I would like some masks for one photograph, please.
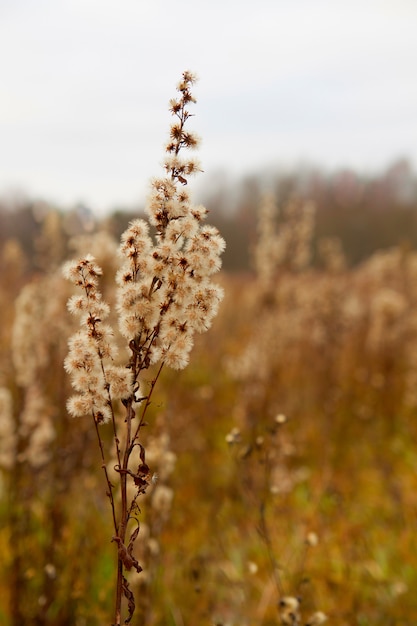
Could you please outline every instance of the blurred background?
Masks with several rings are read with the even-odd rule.
[[[149,464],[160,480],[143,503],[138,558],[145,572],[131,583],[140,600],[134,626],[321,624],[324,614],[337,626],[415,626],[417,620],[416,470],[417,397],[417,84],[415,80],[417,5],[413,0],[297,0],[140,2],[132,0],[3,0],[0,4],[0,550],[0,625],[95,626],[110,622],[113,593],[114,550],[107,498],[90,421],[69,418],[64,404],[72,391],[62,366],[74,326],[65,307],[71,291],[60,275],[63,261],[92,251],[104,271],[102,286],[105,299],[114,305],[114,276],[118,266],[117,241],[131,218],[143,215],[151,177],[160,176],[171,120],[167,105],[185,68],[198,74],[190,128],[203,138],[198,154],[204,171],[190,184],[193,200],[209,208],[208,222],[217,225],[227,244],[220,281],[226,296],[212,330],[197,340],[190,365],[183,373],[163,372],[144,438]],[[302,598],[292,619],[281,601],[287,596]]]

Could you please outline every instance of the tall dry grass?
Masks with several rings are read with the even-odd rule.
[[[417,392],[416,332],[417,252],[406,247],[380,251],[354,269],[347,267],[339,241],[325,240],[313,251],[314,207],[292,200],[278,219],[273,197],[261,207],[253,274],[220,276],[226,297],[209,333],[196,337],[192,361],[184,371],[163,369],[146,414],[148,426],[140,430],[150,476],[146,495],[139,503],[141,528],[133,555],[144,571],[128,579],[138,601],[131,624],[163,625],[204,624],[231,625],[320,624],[325,619],[339,626],[413,626],[417,620],[417,551],[415,531],[417,512],[415,458]],[[73,291],[61,277],[59,267],[65,259],[66,245],[53,246],[55,241],[66,241],[64,225],[57,214],[44,216],[45,226],[38,246],[39,272],[29,277],[24,253],[13,240],[1,250],[0,299],[3,321],[0,333],[0,449],[1,475],[0,512],[0,623],[81,626],[108,623],[112,611],[116,544],[99,462],[91,419],[69,417],[64,405],[71,391],[62,366],[67,350],[67,340],[77,329],[64,307]],[[117,324],[117,292],[113,280],[118,268],[117,243],[103,232],[72,241],[71,252],[80,257],[88,249],[104,272],[100,288],[111,309],[108,323]],[[108,449],[114,440],[111,430],[101,425],[103,449]],[[112,484],[120,469],[115,462],[106,465]],[[322,264],[311,267],[313,253],[321,255]],[[145,385],[154,379],[143,372]]]

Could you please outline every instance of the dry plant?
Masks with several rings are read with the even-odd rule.
[[[306,557],[317,541],[316,533],[306,531],[297,565],[286,566],[283,553],[277,558],[278,545],[273,528],[284,507],[281,501],[305,480],[307,468],[297,468],[291,460],[296,451],[290,435],[286,434],[287,418],[280,412],[283,395],[279,377],[281,368],[292,370],[294,357],[303,359],[299,351],[306,332],[312,331],[313,315],[307,326],[305,315],[311,309],[306,307],[306,295],[315,293],[311,280],[312,239],[314,234],[314,205],[293,199],[284,207],[279,222],[277,209],[273,195],[266,195],[259,211],[258,238],[253,252],[256,276],[246,302],[246,310],[251,312],[252,323],[245,343],[240,346],[240,355],[229,362],[231,374],[243,384],[235,408],[235,417],[237,424],[225,438],[233,453],[240,490],[240,497],[254,517],[251,522],[266,553],[270,572],[256,611],[256,619],[263,623],[275,597],[277,601],[280,624],[296,626],[325,623],[326,617],[322,611],[315,610],[315,601],[311,600],[304,606],[301,589],[306,573]],[[342,266],[342,255],[336,242],[332,241],[325,246],[326,264],[336,273]],[[298,548],[293,546],[289,559],[294,560]]]
[[[201,206],[193,206],[186,188],[189,176],[200,170],[198,162],[182,156],[184,149],[198,147],[198,137],[185,128],[190,115],[189,104],[196,102],[190,90],[196,78],[189,72],[184,72],[178,87],[179,98],[170,100],[170,110],[175,119],[166,148],[165,168],[166,176],[152,181],[152,188],[146,211],[151,225],[156,231],[155,237],[151,237],[148,223],[139,219],[133,220],[122,236],[119,250],[122,261],[116,276],[118,327],[127,345],[128,355],[123,364],[118,364],[114,329],[105,321],[111,312],[99,289],[98,280],[102,271],[91,254],[64,266],[64,275],[83,292],[70,298],[68,305],[70,312],[80,317],[81,329],[69,340],[69,353],[65,361],[65,368],[70,375],[76,393],[67,403],[69,413],[75,417],[92,416],[105,477],[114,530],[112,539],[117,551],[116,592],[113,625],[131,622],[135,609],[135,600],[125,572],[135,571],[139,574],[143,569],[134,554],[134,545],[139,533],[140,497],[147,492],[153,477],[141,435],[156,384],[164,365],[179,370],[187,366],[194,334],[206,331],[217,312],[223,293],[220,287],[212,283],[212,275],[220,269],[220,257],[225,245],[216,228],[203,224],[207,210]],[[113,450],[107,450],[103,427],[107,423],[111,428]],[[114,469],[117,475],[117,481],[110,477],[107,460],[112,456],[116,459]],[[151,370],[153,374],[149,383],[145,380]]]
[[[18,624],[30,619],[38,625],[50,623],[51,616],[60,604],[62,596],[81,578],[68,563],[63,555],[64,536],[68,519],[67,498],[74,484],[79,483],[85,464],[88,448],[85,429],[81,428],[75,433],[71,431],[70,419],[65,410],[66,389],[62,364],[71,327],[63,313],[70,291],[57,270],[47,274],[38,276],[22,288],[15,301],[15,312],[10,334],[11,339],[10,356],[12,371],[0,392],[0,469],[4,470],[7,488],[8,511],[7,522],[10,534],[10,548],[8,557],[10,590],[9,604],[12,623]],[[73,607],[68,597],[59,615],[64,624]],[[74,537],[71,546],[78,542]],[[67,543],[66,554],[71,550]],[[38,537],[34,546],[32,539]],[[69,431],[73,436],[70,442]]]
[[[288,421],[284,414],[280,413],[263,424],[259,421],[256,434],[235,427],[226,435],[226,441],[235,464],[236,488],[246,513],[248,534],[254,528],[262,549],[256,551],[259,561],[266,561],[265,571],[260,571],[256,561],[250,560],[248,564],[248,570],[253,580],[257,576],[263,578],[262,589],[255,611],[256,623],[267,623],[267,619],[272,617],[272,609],[278,607],[280,623],[284,626],[310,626],[323,623],[327,620],[326,614],[316,608],[316,601],[310,588],[308,598],[304,598],[304,587],[309,583],[308,570],[308,558],[319,542],[318,535],[310,529],[305,530],[302,544],[277,556],[278,546],[276,539],[276,530],[285,534],[282,513],[285,509],[285,500],[288,495],[305,476],[306,468],[289,468],[289,460],[295,451],[290,438],[285,432]],[[255,585],[251,580],[245,577],[251,585]],[[241,581],[247,587],[249,583]]]
[[[416,399],[416,314],[417,254],[404,246],[378,252],[357,268],[347,268],[340,244],[336,239],[318,240],[317,251],[322,259],[319,268],[283,262],[286,242],[293,240],[297,230],[296,222],[286,221],[278,228],[273,198],[269,198],[261,210],[258,245],[255,251],[257,273],[243,307],[247,316],[240,328],[241,343],[233,350],[229,370],[239,384],[234,419],[236,425],[228,436],[239,463],[235,476],[245,480],[242,491],[247,500],[252,493],[252,502],[245,510],[259,510],[261,538],[273,564],[277,553],[279,570],[287,584],[292,568],[282,569],[282,535],[292,551],[301,531],[312,526],[321,539],[321,545],[334,544],[331,551],[316,551],[312,564],[314,585],[326,602],[332,621],[348,624],[373,611],[359,600],[369,572],[382,572],[380,549],[384,557],[384,584],[374,582],[372,593],[384,604],[384,592],[400,614],[402,609],[392,589],[407,589],[405,574],[398,575],[394,549],[362,540],[357,518],[367,525],[368,501],[356,499],[361,480],[371,487],[367,496],[396,521],[403,542],[409,541],[409,526],[401,526],[402,510],[414,511],[405,458],[399,461],[402,439],[415,421]],[[300,604],[297,587],[280,585],[274,584],[280,600],[280,619],[283,624],[319,623],[324,617],[320,611],[309,614],[306,596]],[[270,434],[272,416],[280,410],[290,416],[288,427],[293,452],[285,459],[283,444],[273,446]],[[351,605],[334,587],[335,574],[324,583],[317,575],[319,564],[325,569],[341,567],[343,583],[350,579]],[[283,530],[261,520],[266,511],[273,522],[283,512],[289,514],[293,526]],[[307,257],[312,233],[307,227],[298,231]],[[385,524],[388,545],[390,524],[380,521],[377,513],[374,522],[381,535]],[[332,516],[327,515],[328,506],[335,507]],[[303,510],[295,504],[298,498],[303,504]],[[405,474],[395,474],[394,466]],[[298,515],[291,512],[293,505]]]

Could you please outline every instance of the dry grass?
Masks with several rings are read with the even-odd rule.
[[[153,626],[319,624],[326,613],[329,624],[342,626],[413,626],[417,623],[417,550],[415,528],[417,519],[416,426],[417,394],[417,252],[397,248],[377,254],[356,269],[347,269],[336,241],[321,245],[326,259],[321,271],[310,267],[313,212],[293,205],[284,226],[275,232],[273,211],[268,214],[269,228],[260,228],[256,275],[220,276],[226,298],[209,334],[197,338],[190,366],[181,373],[165,370],[149,407],[143,440],[151,473],[159,474],[161,492],[156,481],[147,500],[137,500],[142,512],[138,556],[146,569],[130,582],[138,591],[140,608],[131,624]],[[3,321],[0,337],[0,457],[2,465],[0,500],[0,623],[6,626],[96,626],[107,623],[113,601],[112,578],[115,556],[107,499],[101,484],[101,469],[89,420],[69,418],[64,408],[70,389],[62,371],[67,339],[73,331],[64,309],[69,292],[55,269],[27,277],[23,252],[10,241],[2,252],[0,300]],[[102,288],[107,301],[114,302],[114,244],[100,234],[89,241],[99,264],[109,270]],[[42,245],[43,255],[53,249],[53,257],[44,259],[44,268],[59,267],[61,250]],[[52,220],[53,232],[42,237],[55,239],[59,222]],[[103,435],[104,444],[111,442],[111,434]]]
[[[199,337],[190,367],[181,374],[166,372],[151,408],[148,437],[164,436],[178,461],[168,482],[175,495],[168,520],[144,504],[142,521],[149,527],[146,624],[277,624],[279,597],[300,595],[303,624],[314,611],[325,611],[332,625],[411,625],[417,620],[416,582],[417,558],[415,527],[417,512],[417,476],[415,471],[416,411],[416,336],[417,254],[397,249],[376,256],[354,271],[330,272],[280,270],[267,296],[255,276],[222,276],[226,299],[210,335]],[[27,464],[23,440],[14,469],[3,471],[0,540],[3,557],[0,586],[2,624],[15,624],[10,600],[20,603],[21,623],[102,625],[110,608],[113,548],[108,541],[110,528],[92,436],[84,421],[70,420],[57,408],[62,397],[62,354],[49,352],[47,367],[38,371],[38,379],[54,418],[56,453],[39,468]],[[5,324],[10,324],[2,342],[2,383],[11,389],[15,405],[14,424],[21,427],[19,407],[28,401],[26,388],[13,382],[9,338],[13,304],[7,276],[2,277],[2,302]],[[50,323],[40,327],[34,318],[38,341],[48,344]],[[309,533],[317,534],[318,545],[307,545]],[[284,423],[274,420],[279,413],[289,418]]]

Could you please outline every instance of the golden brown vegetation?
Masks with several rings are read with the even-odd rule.
[[[174,118],[164,161],[165,177],[154,179],[147,207],[148,220],[134,219],[122,235],[118,252],[122,262],[116,274],[116,305],[118,329],[129,355],[119,358],[115,324],[109,323],[111,308],[103,298],[99,283],[103,271],[91,253],[63,265],[63,274],[79,291],[67,301],[68,310],[80,320],[80,329],[68,340],[69,350],[64,365],[76,393],[67,400],[68,413],[74,417],[91,417],[96,434],[113,524],[113,540],[116,549],[114,626],[131,623],[136,609],[135,594],[132,589],[135,578],[141,587],[140,596],[146,596],[146,573],[138,559],[136,541],[152,541],[141,533],[141,504],[153,484],[150,506],[165,519],[171,506],[172,490],[165,484],[155,486],[157,474],[151,472],[142,435],[157,383],[164,366],[180,371],[187,365],[195,334],[208,330],[222,300],[223,290],[210,279],[221,267],[221,254],[226,244],[215,227],[203,224],[207,211],[204,207],[191,204],[189,192],[184,189],[190,175],[200,170],[197,161],[183,155],[184,149],[198,147],[198,137],[188,129],[189,105],[196,101],[191,92],[196,77],[186,70],[177,87],[179,98],[170,100],[170,110]],[[165,466],[169,457],[163,449],[160,471],[167,477],[170,473]],[[106,423],[110,425],[112,444],[109,451],[103,431]],[[145,603],[141,604],[141,622],[146,623]],[[155,228],[155,237],[150,236],[150,224]],[[133,570],[139,577],[128,574]]]
[[[147,565],[141,581],[141,623],[151,624],[275,624],[284,617],[287,598],[302,598],[298,611],[305,623],[320,610],[328,615],[329,623],[342,625],[413,624],[417,617],[415,593],[417,558],[415,531],[417,481],[415,468],[417,253],[398,248],[378,253],[352,271],[332,261],[321,271],[288,264],[282,254],[269,268],[269,277],[222,275],[226,299],[209,337],[200,337],[189,368],[180,375],[166,372],[151,409],[147,436],[151,468],[166,489],[153,495],[153,505],[143,504],[143,540],[140,550]],[[108,540],[110,527],[93,438],[88,421],[69,419],[63,407],[69,391],[61,368],[69,329],[65,308],[67,289],[53,272],[35,277],[23,286],[24,253],[11,245],[3,251],[9,269],[1,275],[2,328],[1,365],[2,531],[1,621],[6,624],[103,624],[112,602],[110,576],[114,549]],[[111,300],[110,276],[115,245],[101,234],[93,250],[99,263],[108,267],[109,282],[102,285]],[[302,216],[293,222],[292,240],[309,250],[308,229],[296,230]],[[22,324],[21,315],[28,317],[20,339],[15,328]]]
[[[417,402],[417,253],[405,246],[377,252],[355,268],[348,268],[338,239],[320,240],[321,268],[311,266],[315,219],[313,206],[294,201],[284,206],[280,221],[271,198],[261,207],[253,274],[222,274],[225,299],[210,334],[198,337],[189,367],[180,374],[167,369],[160,377],[143,431],[149,469],[154,477],[144,500],[140,500],[141,529],[135,554],[145,571],[130,577],[130,585],[137,591],[138,609],[131,624],[153,626],[317,624],[325,622],[339,626],[413,626],[417,621],[417,538],[416,410]],[[46,213],[37,246],[39,272],[29,272],[25,253],[14,240],[7,240],[1,251],[0,300],[2,315],[0,342],[0,520],[0,623],[9,626],[98,626],[107,622],[112,609],[115,548],[95,436],[88,418],[69,418],[64,406],[71,390],[63,369],[68,337],[75,331],[64,307],[71,290],[61,278],[59,266],[66,258],[65,227],[62,216]],[[88,248],[104,271],[101,287],[105,301],[114,304],[115,241],[102,231],[70,243],[77,255]],[[111,433],[102,436],[110,444]]]

